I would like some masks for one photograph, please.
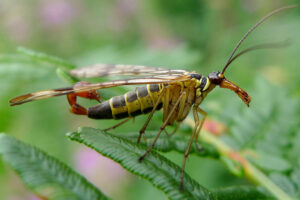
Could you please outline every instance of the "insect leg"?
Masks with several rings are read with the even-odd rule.
[[[164,100],[163,109],[163,121],[167,118],[168,114],[168,112],[170,101],[170,90],[168,87],[166,93]],[[165,135],[171,135],[174,133],[169,134],[164,128],[164,132],[167,134]]]
[[[96,100],[100,103],[101,102],[101,98],[98,92],[96,91],[98,90],[88,90],[90,91],[82,92],[73,93],[74,95],[79,96],[83,98]],[[89,85],[91,83],[84,81],[80,81],[82,82],[78,82],[73,85],[73,88]]]
[[[186,105],[186,101],[187,97],[186,95],[183,95],[180,101],[179,107],[179,111],[177,117],[178,115],[178,119],[181,119],[181,115],[183,114],[184,109]],[[175,128],[172,133],[168,133],[166,130],[164,130],[166,134],[166,135],[171,136],[174,134],[175,134],[179,127],[181,123],[181,121],[177,121],[177,124]]]
[[[179,128],[181,124],[181,122],[177,122],[175,129],[170,133],[166,131],[168,130],[164,129],[165,134],[170,137],[174,135],[176,133]]]
[[[142,161],[152,149],[154,146],[161,133],[165,128],[168,124],[168,120],[169,121],[171,117],[174,113],[177,107],[180,102],[181,98],[187,94],[184,92],[182,92],[175,104],[168,115],[167,118],[164,122],[160,128],[160,129],[156,136],[151,145],[146,152],[146,153],[139,158],[139,161]]]
[[[105,129],[102,131],[106,132],[110,130],[114,129],[120,126],[125,123],[131,119],[131,117],[129,117],[125,119],[113,126]]]
[[[101,99],[99,93],[95,90],[89,90],[91,91],[76,93],[71,93],[67,95],[67,98],[69,103],[71,107],[70,111],[75,114],[83,115],[87,115],[87,113],[88,113],[86,109],[78,104],[77,103],[77,96],[88,99],[96,99],[99,103]],[[76,88],[76,86],[83,86],[89,84],[88,82],[79,82],[73,85],[75,86],[72,87]]]
[[[168,112],[170,101],[170,88],[166,86],[166,92],[164,100],[163,109],[163,119],[164,121],[167,117],[169,112]]]
[[[202,128],[204,122],[206,118],[207,114],[205,111],[198,107],[197,110],[202,116],[203,114],[203,118],[202,118],[198,129],[195,136],[195,144],[196,148],[198,151],[202,151],[203,150],[201,146],[200,148],[198,145],[198,137]]]
[[[151,119],[159,104],[162,98],[162,97],[168,89],[164,88],[163,88],[160,95],[159,96],[152,110],[145,123],[141,130],[140,129],[139,136],[137,142],[138,143],[140,143],[141,138],[143,134],[144,134],[147,127]]]
[[[187,148],[184,155],[184,158],[181,170],[181,175],[180,190],[182,191],[184,190],[183,181],[184,175],[184,171],[186,163],[186,161],[189,155],[191,146],[194,139],[197,131],[199,127],[202,124],[200,123],[199,122],[199,118],[197,112],[197,108],[199,107],[195,106],[193,108],[193,114],[195,122],[195,126],[193,130],[192,135],[189,140]]]
[[[82,115],[87,115],[88,113],[87,109],[83,107],[76,103],[77,97],[75,94],[71,94],[67,95],[67,98],[70,105],[71,106],[70,111],[71,112],[75,114]]]

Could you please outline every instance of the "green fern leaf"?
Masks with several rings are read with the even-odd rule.
[[[182,136],[177,135],[171,136],[171,137],[165,134],[162,134],[158,139],[154,148],[155,149],[159,151],[164,152],[176,151],[180,153],[184,153],[186,150],[188,142],[190,138],[190,136]],[[199,144],[203,149],[201,151],[197,150],[195,145],[192,145],[191,148],[190,153],[193,154],[200,156],[205,157],[219,158],[219,154],[215,147],[212,145],[201,141]],[[144,140],[141,140],[141,143],[146,145],[149,146],[151,145],[157,133],[157,131],[149,131],[151,132],[147,132],[145,137],[148,139]],[[126,138],[133,142],[137,141],[138,136],[135,132],[135,134],[126,135],[122,134],[118,135],[118,136]]]
[[[72,69],[76,67],[75,65],[58,57],[53,56],[51,55],[47,55],[47,54],[35,51],[22,47],[20,47],[16,50],[19,52],[31,58],[36,61],[41,61],[55,65],[68,69]]]
[[[217,200],[275,200],[275,198],[274,198],[269,195],[267,195],[267,192],[263,190],[263,189],[259,187],[245,186],[236,186],[238,187],[233,187],[223,188],[215,190],[213,190],[213,192]]]
[[[184,180],[184,192],[181,192],[179,188],[180,184],[180,168],[176,165],[157,153],[153,151],[140,163],[138,159],[148,149],[143,145],[139,145],[124,138],[108,134],[96,129],[83,127],[79,129],[78,132],[68,134],[68,137],[72,140],[82,143],[94,149],[105,156],[106,156],[121,164],[125,168],[129,171],[137,175],[150,181],[155,186],[165,192],[169,199],[175,200],[190,199],[207,200],[214,199],[213,194],[197,183],[186,174]]]
[[[64,200],[68,199],[77,200],[104,200],[109,198],[104,195],[94,186],[84,178],[68,167],[54,158],[39,150],[23,143],[5,134],[0,134],[0,154],[5,162],[6,162],[18,173],[26,185],[35,192],[39,196],[57,200]]]

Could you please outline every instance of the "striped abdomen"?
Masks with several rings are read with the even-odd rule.
[[[96,119],[119,119],[129,117],[133,117],[140,114],[145,113],[143,114],[150,112],[153,108],[158,99],[161,92],[163,86],[160,84],[150,84],[141,87],[137,87],[135,91],[128,92],[121,96],[112,97],[112,98],[88,109],[88,117]],[[157,109],[159,109],[163,106],[161,101]]]

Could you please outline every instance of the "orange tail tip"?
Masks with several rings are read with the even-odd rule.
[[[251,102],[251,98],[247,93],[246,91],[245,91],[234,83],[230,81],[225,78],[224,78],[220,84],[219,86],[222,88],[226,88],[231,90],[235,92],[242,100],[249,108],[249,103]]]

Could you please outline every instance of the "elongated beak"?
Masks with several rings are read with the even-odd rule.
[[[242,100],[249,108],[249,104],[251,100],[251,98],[247,93],[246,91],[245,91],[234,83],[230,81],[225,78],[223,78],[223,79],[219,85],[222,88],[226,88],[231,90],[235,92]]]

